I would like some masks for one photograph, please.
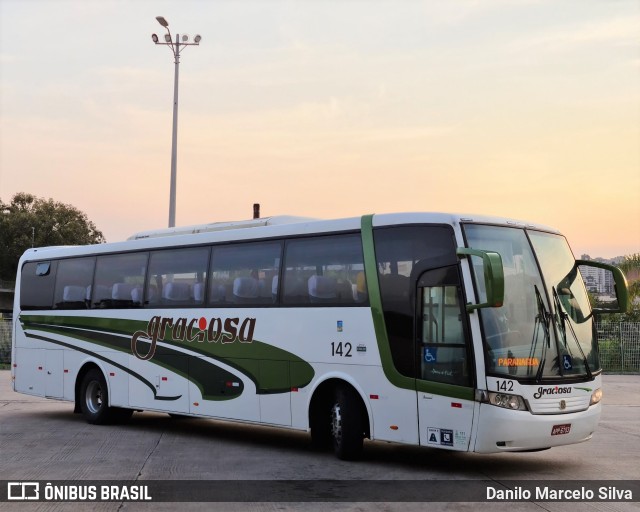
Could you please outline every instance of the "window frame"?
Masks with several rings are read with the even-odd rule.
[[[365,269],[364,258],[364,248],[362,242],[362,234],[361,230],[347,230],[349,231],[326,232],[309,235],[298,235],[284,238],[284,250],[281,262],[281,282],[278,287],[278,303],[280,307],[289,308],[296,308],[300,307],[307,308],[330,307],[370,307],[368,288]],[[362,272],[365,277],[365,285],[367,292],[365,299],[359,302],[352,300],[351,301],[319,302],[287,301],[284,292],[286,287],[287,275],[287,267],[289,246],[294,243],[316,240],[329,237],[339,237],[342,236],[349,236],[356,237],[362,258]]]
[[[146,309],[199,308],[203,308],[208,306],[208,284],[213,246],[210,244],[201,244],[203,245],[180,246],[174,246],[151,249],[147,250],[148,257],[144,282],[143,289],[142,307]],[[204,294],[202,302],[196,302],[194,298],[190,298],[189,302],[172,304],[162,302],[162,290],[159,291],[160,301],[158,304],[149,304],[149,288],[151,284],[152,266],[153,258],[154,254],[168,253],[172,251],[177,252],[187,250],[201,250],[203,249],[207,250],[206,264],[204,270],[205,275],[204,282]]]
[[[415,378],[422,381],[466,387],[475,387],[476,380],[475,361],[472,333],[469,323],[469,315],[465,306],[465,294],[460,263],[423,270],[415,280],[415,331],[416,335],[415,358]],[[449,287],[456,288],[456,298],[460,320],[463,341],[458,343],[445,342],[441,343],[424,343],[423,298],[423,289],[428,288],[445,288]],[[424,349],[435,345],[437,348],[464,349],[467,363],[467,369],[466,382],[452,382],[446,379],[428,378],[423,377],[423,355]],[[439,284],[424,284],[428,277],[427,274],[437,272],[444,274]],[[456,282],[451,282],[452,273]]]
[[[94,252],[86,254],[65,256],[41,260],[36,259],[25,261],[21,268],[21,287],[25,285],[25,267],[33,264],[33,279],[42,277],[52,280],[50,303],[42,307],[24,306],[24,294],[22,288],[20,294],[21,310],[50,310],[63,311],[54,307],[54,300],[58,277],[57,270],[59,262],[79,258],[93,258],[94,262],[91,280],[91,296],[88,300],[87,311],[103,309],[123,310],[128,309],[170,309],[183,308],[187,309],[236,308],[245,308],[338,307],[370,307],[367,279],[364,262],[364,249],[362,243],[362,233],[359,228],[342,231],[333,231],[303,234],[204,243],[149,247],[142,249],[123,250],[110,252]],[[337,236],[355,236],[362,255],[362,272],[365,280],[366,298],[359,302],[353,301],[330,303],[285,303],[283,293],[284,288],[285,262],[287,248],[290,243],[301,240],[310,240]],[[280,245],[279,264],[277,268],[278,284],[277,293],[272,303],[254,303],[240,304],[228,302],[221,304],[210,302],[213,258],[215,248],[259,243],[274,243]],[[200,248],[208,249],[208,256],[204,296],[204,302],[172,305],[168,304],[148,305],[147,290],[150,283],[151,259],[153,254],[165,251],[174,251]],[[108,307],[104,308],[94,305],[95,286],[98,275],[99,261],[107,258],[128,255],[146,255],[145,270],[143,276],[143,290],[142,303],[138,305]],[[44,275],[35,275],[36,269],[43,264],[49,264],[49,271]]]
[[[244,245],[275,244],[279,245],[279,262],[276,271],[280,282],[282,273],[282,264],[284,252],[284,238],[266,238],[262,239],[249,239],[230,242],[222,242],[213,244],[209,244],[210,252],[207,276],[205,301],[202,307],[209,308],[256,308],[275,307],[279,306],[280,290],[280,285],[277,296],[271,302],[264,300],[258,300],[254,302],[249,301],[241,303],[226,300],[223,302],[212,302],[212,296],[213,276],[216,271],[214,267],[215,263],[215,251],[218,249],[223,249],[235,247],[240,247]],[[218,272],[224,270],[218,269]]]
[[[96,264],[97,256],[89,255],[87,256],[79,256],[57,260],[55,275],[54,292],[52,299],[52,305],[51,309],[56,310],[87,310],[91,308],[91,297],[86,298],[87,291],[87,287],[90,287],[93,292],[93,283],[95,278]],[[58,303],[56,302],[57,296],[60,286],[68,286],[60,282],[61,276],[60,271],[60,267],[65,265],[66,263],[80,260],[91,260],[92,266],[91,272],[89,277],[88,284],[84,286],[85,290],[84,294],[85,298],[82,302],[84,302],[84,306],[71,307],[58,307]],[[64,287],[62,290],[62,296],[64,293]],[[61,305],[64,302],[60,302]]]

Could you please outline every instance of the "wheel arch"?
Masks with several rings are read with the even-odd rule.
[[[373,417],[369,402],[366,398],[366,394],[354,379],[347,375],[336,372],[325,374],[322,379],[315,382],[310,394],[310,397],[307,409],[308,424],[310,428],[313,423],[312,419],[314,415],[321,412],[323,408],[333,397],[336,389],[340,387],[350,387],[357,395],[360,399],[360,404],[363,410],[363,415],[366,422],[366,437],[371,439],[371,433],[373,430]]]

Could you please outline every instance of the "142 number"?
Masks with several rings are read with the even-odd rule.
[[[497,383],[497,390],[500,391],[513,391],[513,381],[502,381],[498,380]]]
[[[351,353],[352,347],[351,343],[347,342],[346,343],[340,342],[337,343],[332,341],[331,346],[332,356],[348,357],[352,357]]]

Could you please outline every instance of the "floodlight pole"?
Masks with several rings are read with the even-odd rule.
[[[172,133],[171,173],[170,182],[169,216],[168,227],[175,227],[176,201],[177,177],[177,144],[178,112],[178,94],[179,72],[179,36],[177,33],[174,54],[175,69],[174,76],[173,120]]]
[[[155,44],[168,46],[171,50],[174,56],[175,69],[174,74],[173,122],[172,133],[171,172],[170,183],[169,214],[168,228],[175,227],[176,205],[177,171],[177,138],[178,104],[179,63],[180,52],[187,46],[198,45],[201,39],[201,35],[196,35],[192,43],[188,42],[188,36],[183,36],[183,40],[181,43],[179,34],[176,34],[175,43],[173,42],[167,21],[159,15],[156,19],[161,25],[167,29],[167,34],[165,36],[165,42],[159,42],[159,37],[155,34],[152,35],[152,39]]]

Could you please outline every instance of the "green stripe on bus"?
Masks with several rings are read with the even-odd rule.
[[[233,399],[241,395],[245,386],[240,381],[237,386],[227,386],[226,382],[237,381],[236,376],[214,364],[194,356],[166,348],[164,353],[157,353],[150,363],[188,379],[200,389],[204,399],[217,401]],[[102,332],[93,332],[59,326],[50,326],[33,324],[29,329],[83,341],[109,349],[125,353],[130,352],[123,347],[130,347],[130,342],[120,336]],[[155,400],[166,399],[158,397],[155,388],[141,376],[98,352],[86,350],[69,343],[61,342],[57,340],[36,335],[26,331],[25,336],[32,338],[40,339],[91,355],[122,369],[144,383],[153,390]],[[177,398],[168,398],[174,400]]]
[[[170,397],[158,397],[157,392],[153,384],[140,375],[126,367],[101,355],[101,354],[50,338],[45,337],[26,332],[25,335],[28,338],[36,339],[54,344],[90,355],[114,366],[129,374],[147,386],[154,393],[154,399],[169,401],[173,401],[181,398],[182,395]]]
[[[186,353],[164,346],[158,346],[154,355],[149,361],[164,367],[194,382],[203,393],[203,397],[217,400],[233,398],[242,392],[242,387],[225,388],[224,383],[237,380],[234,375],[209,362],[202,360],[200,356],[208,357],[234,368],[255,383],[257,394],[269,394],[290,392],[291,388],[303,388],[309,384],[315,375],[313,367],[308,363],[290,352],[256,340],[251,343],[231,343],[185,342],[173,339],[169,331],[161,342],[185,349]],[[145,330],[148,322],[107,318],[77,317],[63,317],[51,315],[21,315],[20,319],[25,329],[32,329],[75,338],[125,353],[131,354],[131,336],[137,330]],[[179,361],[178,357],[189,358],[188,372]],[[223,387],[218,392],[219,382],[223,382]]]

